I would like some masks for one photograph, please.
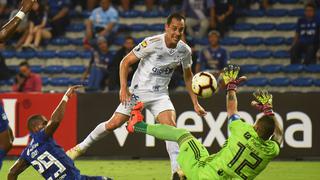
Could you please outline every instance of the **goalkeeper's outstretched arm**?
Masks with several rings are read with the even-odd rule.
[[[240,68],[238,65],[234,65],[230,64],[226,67],[225,67],[221,75],[222,75],[223,84],[225,85],[225,88],[227,92],[226,100],[226,104],[228,119],[234,115],[238,113],[238,105],[236,93],[237,87],[240,83],[246,80],[246,78],[247,77],[243,76],[239,78],[238,79],[238,75]]]
[[[275,117],[274,119],[275,127],[273,137],[272,135],[272,140],[277,141],[275,142],[279,143],[280,146],[283,141],[283,129],[280,125],[277,119]]]
[[[228,119],[233,115],[238,113],[238,104],[237,100],[236,91],[234,90],[231,90],[227,91],[226,101],[226,104]]]

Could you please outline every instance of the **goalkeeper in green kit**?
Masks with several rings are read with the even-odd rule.
[[[155,125],[147,124],[143,121],[143,115],[140,113],[143,108],[143,104],[139,103],[134,107],[131,113],[131,117],[126,128],[130,132],[139,132],[148,134],[154,136],[159,139],[178,142],[180,148],[180,152],[178,158],[178,162],[186,176],[188,180],[204,180],[227,179],[253,179],[261,172],[262,172],[270,161],[279,154],[283,131],[274,116],[272,108],[272,95],[265,91],[258,91],[253,94],[256,99],[251,104],[265,114],[256,121],[254,125],[247,124],[238,114],[236,91],[239,84],[247,78],[243,77],[237,78],[240,67],[232,64],[227,66],[221,75],[225,85],[227,93],[226,97],[228,118],[228,128],[231,133],[221,150],[215,154],[210,155],[204,146],[193,136],[187,130],[159,124]]]

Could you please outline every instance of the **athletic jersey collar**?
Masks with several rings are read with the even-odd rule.
[[[170,55],[172,55],[177,51],[179,43],[180,43],[180,41],[178,42],[175,48],[169,48],[166,46],[165,37],[165,33],[161,34],[161,37],[163,41],[163,46],[167,51]]]

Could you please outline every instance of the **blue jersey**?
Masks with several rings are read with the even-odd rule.
[[[227,65],[228,61],[228,56],[227,52],[224,48],[220,47],[219,47],[215,49],[210,47],[207,47],[200,52],[199,57],[197,60],[197,63],[201,64],[202,70],[207,69],[216,69],[221,70]],[[212,67],[212,64],[210,67],[210,61],[217,61],[218,63],[216,67]]]
[[[57,144],[53,138],[45,134],[44,129],[36,133],[30,133],[31,141],[28,145],[23,151],[20,157],[26,161],[36,169],[45,179],[50,180],[58,179],[69,180],[78,180],[82,179],[80,172],[75,166],[73,161],[69,158],[61,147]]]
[[[299,42],[303,43],[304,44],[312,44],[317,42],[319,33],[319,26],[315,18],[311,20],[309,20],[305,18],[299,18],[297,24],[296,31],[299,36]]]
[[[1,104],[0,105],[0,133],[8,129],[8,119]]]

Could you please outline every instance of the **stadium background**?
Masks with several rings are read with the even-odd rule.
[[[241,65],[242,73],[248,76],[249,80],[240,90],[239,96],[240,108],[242,114],[248,122],[252,122],[256,117],[258,113],[249,107],[250,97],[250,92],[259,87],[266,87],[275,93],[275,108],[284,126],[285,138],[281,153],[276,162],[272,163],[261,176],[261,179],[320,179],[320,173],[317,171],[320,167],[319,159],[320,155],[319,132],[320,124],[318,118],[319,112],[316,100],[320,100],[320,65],[291,65],[288,52],[294,33],[297,18],[303,16],[303,2],[296,0],[275,0],[269,10],[253,10],[239,11],[239,17],[230,31],[221,41],[221,45],[229,51],[230,62]],[[49,117],[62,95],[58,93],[66,90],[69,85],[81,83],[80,78],[90,58],[90,53],[84,50],[82,46],[82,41],[84,30],[83,20],[88,16],[88,12],[79,12],[73,9],[70,13],[72,20],[65,36],[56,38],[46,42],[45,48],[38,51],[24,51],[6,50],[2,52],[7,64],[10,68],[15,69],[20,62],[26,60],[31,64],[33,71],[41,74],[43,82],[43,93],[30,94],[22,93],[18,94],[10,92],[13,79],[0,81],[1,98],[3,102],[16,138],[14,147],[10,154],[9,159],[14,158],[19,154],[27,142],[27,132],[25,126],[26,119],[30,114],[39,113]],[[122,126],[112,135],[105,138],[93,146],[83,158],[91,161],[81,160],[77,162],[81,171],[85,173],[110,175],[120,179],[169,179],[169,161],[156,159],[168,159],[164,143],[143,135],[128,135]],[[80,93],[68,104],[67,115],[56,135],[57,140],[66,150],[80,141],[100,122],[111,115],[118,103],[118,96],[116,92]],[[177,112],[178,126],[186,128],[194,133],[207,147],[210,152],[216,152],[222,144],[227,135],[226,126],[224,94],[220,93],[209,99],[200,100],[210,114],[203,119],[195,115],[190,101],[180,82],[179,87],[170,93]],[[115,39],[110,51],[115,52],[123,43],[125,35],[132,35],[138,44],[145,36],[161,33],[164,27],[165,18],[168,12],[159,12],[145,13],[138,10],[144,2],[140,0],[130,13],[120,13],[120,24],[124,30]],[[192,42],[198,52],[209,43],[207,38],[193,38]],[[24,179],[39,178],[32,169],[25,173]],[[4,167],[0,174],[1,180],[6,171],[13,162],[8,160],[4,162]],[[108,159],[133,159],[141,158],[150,160],[113,161]],[[137,166],[144,168],[130,173],[124,171]],[[153,118],[146,112],[146,121],[152,122]],[[296,160],[305,160],[305,162],[293,162]],[[106,160],[96,160],[97,158]]]

